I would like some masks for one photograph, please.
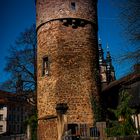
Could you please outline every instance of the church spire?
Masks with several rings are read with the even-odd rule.
[[[107,82],[109,83],[114,80],[115,80],[115,75],[114,68],[112,64],[112,58],[109,50],[109,46],[107,42],[107,49],[106,62],[106,68],[107,72],[106,70],[107,74]]]
[[[107,62],[111,62],[111,60],[112,62],[111,57],[109,49],[109,46],[107,42],[106,48],[107,52],[106,59]]]
[[[109,52],[109,47],[108,42],[106,48],[107,48],[107,52]]]
[[[110,66],[112,62],[112,59],[110,54],[109,47],[108,42],[106,48],[107,48],[107,52],[106,59],[107,65]],[[109,68],[110,67],[108,67],[108,68]]]
[[[106,53],[106,57],[104,60],[104,51],[103,51],[101,39],[99,37],[98,43],[99,59],[99,63],[100,77],[102,85],[102,89],[104,87],[111,82],[115,80],[115,73],[114,68],[112,64],[112,58],[110,52],[108,42],[106,46],[107,55]]]
[[[104,61],[104,52],[103,52],[101,39],[99,38],[98,42],[98,46],[99,56],[99,65],[102,65]]]
[[[100,37],[99,36],[98,43],[98,44],[102,44],[102,41]]]

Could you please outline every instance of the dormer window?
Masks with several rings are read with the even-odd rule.
[[[45,75],[49,75],[49,62],[48,57],[44,57],[43,60],[43,71],[42,75],[45,76]]]
[[[75,2],[71,2],[71,8],[72,10],[76,10],[76,3]]]

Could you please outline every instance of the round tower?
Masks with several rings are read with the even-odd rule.
[[[94,121],[94,114],[92,109],[91,98],[94,96],[98,96],[98,90],[96,80],[97,63],[98,63],[97,57],[98,53],[97,36],[97,17],[96,12],[97,0],[36,0],[37,16],[37,46],[38,44],[37,53],[37,95],[38,121],[38,140],[55,140],[62,139],[66,132],[71,131],[72,136],[77,133],[81,134],[80,130],[83,128],[86,134],[90,131],[86,128],[91,128]]]

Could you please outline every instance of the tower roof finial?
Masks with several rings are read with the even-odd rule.
[[[101,38],[100,37],[99,35],[98,42],[100,45],[102,42]]]
[[[111,57],[109,49],[108,41],[107,43],[107,47],[106,45],[107,52],[107,56],[106,57],[110,59]]]
[[[107,47],[106,45],[107,51],[108,53],[109,51],[109,46],[107,41]]]

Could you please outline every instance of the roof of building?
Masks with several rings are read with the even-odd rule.
[[[126,85],[130,83],[132,83],[136,81],[140,81],[140,73],[134,73],[136,72],[132,73],[118,80],[116,80],[110,83],[105,87],[102,89],[103,92],[111,89],[111,88],[115,88],[113,87],[121,85]]]
[[[4,104],[2,103],[6,104],[11,103],[26,103],[27,101],[25,96],[17,94],[14,93],[1,90],[0,91],[0,104]]]
[[[119,96],[120,90],[125,89],[127,89],[130,94],[131,95],[132,95],[131,101],[130,102],[130,106],[135,108],[139,108],[140,106],[140,67],[133,67],[136,68],[134,72],[125,76],[118,80],[116,80],[110,83],[102,89],[102,95],[105,96],[112,96],[112,98],[117,95],[118,96]],[[111,99],[114,100],[116,99]]]

